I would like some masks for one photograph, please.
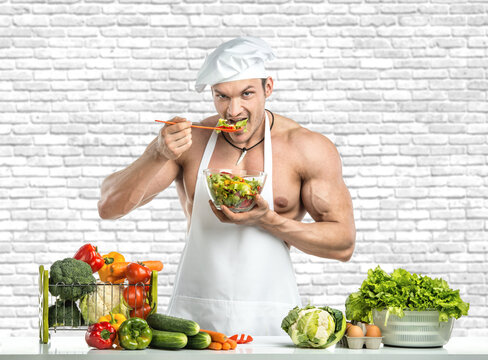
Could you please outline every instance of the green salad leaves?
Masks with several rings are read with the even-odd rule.
[[[216,127],[218,127],[224,129],[237,129],[244,128],[243,131],[243,132],[247,132],[247,118],[243,120],[239,121],[236,122],[235,125],[232,125],[228,124],[227,120],[225,119],[220,118]],[[220,130],[214,130],[218,133],[220,133],[222,131]]]
[[[459,290],[451,290],[444,279],[435,279],[409,272],[400,268],[393,271],[391,276],[378,266],[373,270],[368,270],[368,277],[363,282],[358,292],[353,293],[346,299],[346,319],[370,323],[373,321],[372,313],[374,309],[379,311],[387,309],[386,320],[391,313],[402,318],[405,310],[423,311],[428,310],[439,310],[439,321],[445,322],[451,317],[457,318],[468,314],[469,304],[462,301],[459,294]]]
[[[224,205],[230,208],[245,208],[251,205],[255,198],[256,194],[260,193],[262,186],[262,181],[254,178],[244,178],[228,173],[223,172],[211,174],[207,177],[207,182],[213,199],[216,205]]]

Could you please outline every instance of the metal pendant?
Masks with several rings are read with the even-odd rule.
[[[243,159],[247,153],[247,150],[245,149],[243,149],[241,154],[239,158],[236,163],[236,166],[240,164],[240,163]]]

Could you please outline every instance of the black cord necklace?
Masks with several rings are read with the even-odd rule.
[[[244,147],[239,147],[234,144],[227,139],[224,132],[222,132],[222,135],[225,141],[235,148],[240,150],[241,154],[238,160],[235,165],[239,165],[247,153],[249,151],[257,146],[263,142],[265,137],[263,135],[263,138],[258,142],[252,146],[248,148]],[[274,123],[274,115],[270,110],[266,109],[271,115],[272,117],[272,122],[270,128],[270,132],[273,127]]]

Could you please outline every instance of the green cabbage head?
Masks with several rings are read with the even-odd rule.
[[[326,348],[335,344],[343,337],[346,327],[346,320],[344,314],[339,310],[328,307],[317,307],[309,305],[300,309],[298,306],[289,311],[288,315],[283,320],[281,326],[284,331],[290,336],[294,344],[299,347],[314,348]]]

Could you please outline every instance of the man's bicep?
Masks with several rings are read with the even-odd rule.
[[[321,151],[317,151],[310,160],[315,166],[308,166],[308,170],[305,174],[302,187],[302,201],[305,208],[315,221],[348,222],[352,220],[352,203],[350,195],[342,177],[342,165],[339,154],[332,143],[329,143],[320,145]]]
[[[343,222],[352,216],[352,205],[349,192],[342,178],[338,179],[316,178],[311,178],[304,182],[302,190],[302,201],[306,210],[315,221]]]

